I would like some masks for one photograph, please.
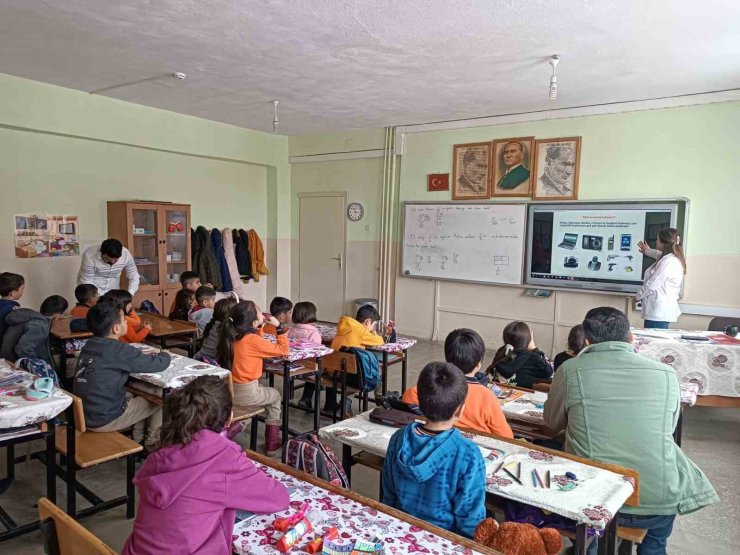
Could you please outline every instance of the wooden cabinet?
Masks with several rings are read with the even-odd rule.
[[[180,281],[180,273],[191,269],[190,212],[190,205],[150,202],[122,201],[111,201],[107,205],[108,223],[108,237],[119,239],[132,254],[141,278],[139,288],[133,303],[137,308],[143,300],[150,300],[162,314],[168,314],[177,290],[181,288]],[[121,287],[127,287],[125,272],[121,277]]]

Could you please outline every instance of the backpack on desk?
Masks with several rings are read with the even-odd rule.
[[[286,462],[289,466],[308,473],[332,484],[340,487],[349,488],[349,481],[339,460],[331,448],[323,444],[315,434],[307,433],[289,439],[286,446],[287,453]]]

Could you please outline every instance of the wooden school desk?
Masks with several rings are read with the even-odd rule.
[[[476,543],[471,540],[435,526],[351,491],[334,486],[313,476],[279,463],[268,457],[248,450],[246,455],[268,474],[292,489],[291,504],[295,505],[307,501],[311,508],[319,509],[325,519],[318,526],[318,532],[323,533],[332,526],[336,526],[341,534],[347,534],[353,539],[378,537],[384,544],[386,554],[390,552],[389,546],[393,546],[393,553],[399,555],[414,553],[446,554],[465,553],[472,555],[503,555],[499,552]],[[233,551],[239,555],[253,555],[275,552],[274,545],[281,535],[272,526],[274,519],[296,513],[293,505],[289,510],[270,515],[257,515],[248,520],[237,523],[233,532]],[[317,536],[313,531],[304,536],[290,552],[303,555],[305,545]]]
[[[67,365],[68,355],[78,350],[76,346],[67,344],[80,343],[80,340],[85,340],[94,336],[90,331],[76,332],[71,332],[69,324],[72,316],[65,316],[53,320],[50,330],[50,336],[52,344],[56,346],[60,354],[60,367],[58,370],[58,375],[61,382],[64,387],[71,391],[72,385],[72,378],[67,378]]]
[[[550,511],[576,521],[576,555],[585,553],[588,526],[605,532],[603,551],[608,545],[614,552],[617,536],[617,514],[624,504],[636,505],[639,501],[639,475],[635,470],[600,462],[537,446],[521,440],[511,440],[468,430],[459,430],[469,439],[478,445],[486,462],[486,489],[488,493]],[[384,460],[391,436],[397,429],[371,422],[368,412],[321,429],[320,437],[342,443],[344,471],[351,477],[351,467],[362,454],[352,455],[352,447]],[[516,462],[520,464],[522,485],[515,483],[503,470],[495,471],[502,460],[499,453],[504,452],[503,459],[507,465]],[[537,468],[544,480],[547,469],[551,471],[551,488],[537,488],[532,485],[531,470]],[[565,472],[574,472],[578,479],[576,487],[569,491],[560,491],[557,484],[564,485],[570,481],[565,476]],[[382,468],[382,462],[373,467]]]
[[[188,353],[191,357],[195,355],[195,347],[198,337],[196,324],[177,320],[171,320],[166,316],[152,313],[140,312],[139,315],[141,319],[142,323],[148,322],[153,326],[145,341],[156,342],[152,340],[158,340],[162,349],[167,348],[167,339],[179,336],[189,336],[189,340],[187,346]],[[171,347],[176,347],[179,345],[171,345]]]

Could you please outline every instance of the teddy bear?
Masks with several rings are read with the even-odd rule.
[[[499,551],[507,555],[557,555],[562,547],[562,541],[559,532],[552,528],[538,528],[527,523],[505,522],[499,525],[493,518],[486,518],[477,525],[473,538],[476,542]]]

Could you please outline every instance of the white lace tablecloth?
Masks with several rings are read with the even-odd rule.
[[[400,352],[408,349],[414,346],[417,342],[417,340],[409,338],[397,337],[397,341],[393,343],[389,343],[379,346],[366,347],[369,350],[384,352]],[[337,328],[335,324],[319,323],[315,323],[322,336],[322,340],[326,342],[330,342],[335,338]]]
[[[303,481],[275,469],[260,465],[261,469],[271,476],[281,481],[288,487],[295,490],[291,496],[290,509],[273,515],[257,515],[250,520],[237,523],[233,532],[233,551],[240,555],[279,554],[274,545],[282,535],[271,526],[275,518],[288,516],[295,513],[304,501],[309,501],[311,509],[319,509],[324,517],[318,529],[305,535],[290,552],[297,554],[308,553],[302,549],[319,534],[323,534],[332,526],[337,527],[341,537],[348,541],[360,538],[371,538],[376,535],[382,540],[386,554],[399,555],[417,553],[440,555],[453,554],[473,555],[477,552],[358,502]]]
[[[603,529],[634,491],[632,478],[539,451],[533,446],[526,447],[463,432],[463,435],[479,446],[486,461],[487,492],[544,509],[598,529]],[[391,437],[396,429],[371,422],[368,412],[321,429],[319,433],[322,438],[331,440],[384,457]],[[512,480],[503,470],[493,474],[501,459],[495,457],[496,451],[504,451],[503,459],[507,467],[513,463],[521,463],[521,485]],[[544,481],[547,470],[551,475],[551,488],[534,488],[530,473],[535,467]],[[576,486],[568,491],[561,490],[558,485],[564,486],[570,481]],[[574,481],[565,477],[565,472],[572,472],[578,480]]]
[[[72,398],[61,389],[55,388],[50,397],[34,401],[25,400],[22,389],[17,390],[17,394],[12,395],[6,394],[0,395],[0,428],[11,428],[28,426],[38,424],[52,419],[64,411],[72,402]],[[4,378],[16,373],[24,380],[17,385],[27,386],[32,384],[36,377],[30,373],[13,369],[11,365],[4,360],[0,358],[0,378]]]
[[[703,342],[689,341],[681,339],[681,334],[694,335],[701,335],[709,337],[718,336],[722,340],[723,334],[716,332],[671,330],[633,330],[637,352],[646,357],[673,366],[681,382],[695,382],[699,388],[699,395],[712,395],[732,397],[740,397],[740,344],[722,344],[709,341]]]
[[[158,373],[135,373],[130,374],[131,379],[139,380],[155,386],[158,388],[171,388],[175,389],[183,386],[190,382],[198,376],[207,375],[213,375],[224,377],[230,374],[229,370],[220,367],[197,361],[193,359],[179,355],[170,353],[171,358],[171,362],[168,368],[162,372]],[[157,353],[161,350],[150,345],[140,344],[131,344],[135,347],[145,352]]]

